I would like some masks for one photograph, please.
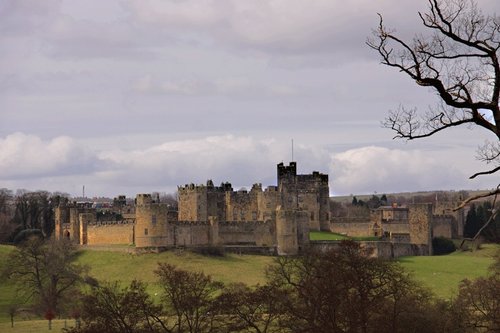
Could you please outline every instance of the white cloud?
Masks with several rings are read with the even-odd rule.
[[[181,184],[193,182],[197,183],[204,182],[210,178],[216,181],[232,181],[236,184],[248,185],[274,173],[266,168],[275,152],[270,140],[259,140],[249,137],[237,137],[230,135],[208,137],[196,140],[171,141],[145,149],[130,151],[117,150],[102,152],[99,157],[113,163],[114,167],[101,176],[114,183],[125,182],[138,186],[151,186],[172,188]]]
[[[36,136],[19,133],[14,133],[0,140],[0,177],[5,180],[15,178],[29,178],[53,175],[51,176],[86,173],[92,172],[99,162],[94,155],[69,137],[57,137],[49,141],[44,141]]]
[[[422,189],[428,190],[437,189],[449,189],[465,183],[466,177],[463,170],[452,165],[446,157],[446,152],[438,151],[407,150],[391,149],[372,146],[349,150],[332,156],[331,173],[335,175],[332,192],[346,194],[352,193],[389,192],[401,192]]]

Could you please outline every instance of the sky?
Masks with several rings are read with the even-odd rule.
[[[414,33],[424,33],[416,12],[427,9],[426,1],[402,0],[245,0],[0,0],[0,188],[58,191],[80,196],[84,185],[86,196],[134,196],[138,193],[175,192],[178,185],[204,183],[211,178],[215,184],[228,181],[237,189],[257,183],[276,185],[276,164],[296,160],[300,174],[318,171],[329,174],[331,195],[340,195],[441,190],[490,189],[499,182],[492,175],[468,180],[474,172],[489,169],[475,159],[477,147],[489,138],[487,132],[471,128],[454,129],[429,138],[416,141],[393,140],[394,133],[380,125],[389,112],[403,105],[425,111],[438,101],[435,92],[418,86],[398,71],[381,65],[377,54],[364,43],[378,23],[378,12],[400,36],[411,38]],[[497,0],[479,0],[478,5],[486,12],[500,12]]]

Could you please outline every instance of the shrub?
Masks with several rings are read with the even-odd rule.
[[[33,237],[37,237],[41,239],[45,238],[44,237],[43,234],[40,229],[26,229],[21,231],[14,237],[13,242],[16,245],[21,243]]]
[[[436,237],[432,239],[433,254],[436,255],[443,255],[451,253],[455,251],[456,247],[452,240],[442,237]]]
[[[191,249],[191,253],[192,252],[206,256],[215,256],[219,257],[225,256],[225,251],[223,247],[221,246],[204,246],[200,247],[196,247]]]

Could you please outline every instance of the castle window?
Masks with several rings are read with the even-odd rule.
[[[144,231],[144,235],[148,235],[148,228],[145,228]]]
[[[156,225],[157,221],[157,219],[156,215],[152,215],[152,224],[153,226]]]
[[[257,212],[253,211],[252,214],[252,220],[255,220],[253,221],[257,220]]]
[[[311,212],[311,220],[314,220],[315,219],[315,215],[314,212]]]

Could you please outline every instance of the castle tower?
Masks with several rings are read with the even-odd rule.
[[[290,162],[289,166],[285,166],[281,163],[277,165],[278,189],[281,195],[281,204],[284,209],[300,209],[309,212],[309,228],[312,230],[323,230],[330,231],[329,187],[327,174],[322,174],[316,171],[311,174],[297,175],[297,167],[296,162]]]
[[[70,240],[75,243],[78,244],[80,243],[80,226],[79,215],[81,211],[81,210],[76,207],[70,207],[69,210],[69,221],[70,225],[69,230],[70,236]]]
[[[173,245],[173,237],[168,228],[168,206],[154,201],[150,194],[138,194],[136,198],[136,213],[135,238],[134,242],[137,248],[146,247],[167,247]]]
[[[410,237],[410,242],[414,244],[421,244],[428,245],[429,249],[429,254],[432,254],[432,204],[413,204],[409,205],[408,218]]]
[[[86,245],[88,242],[88,235],[87,233],[88,225],[94,223],[96,219],[96,217],[94,213],[82,213],[80,214],[79,215],[79,224],[80,228],[79,232],[80,236],[79,243],[81,245]]]
[[[61,240],[63,237],[64,228],[64,224],[68,223],[69,221],[69,210],[67,206],[65,205],[60,205],[55,208],[55,213],[54,211],[55,219],[55,227],[54,236],[56,240]]]
[[[299,210],[284,210],[279,206],[276,211],[276,229],[277,251],[278,255],[297,255],[299,252],[300,246],[305,246],[309,241],[308,226],[309,218],[307,212]]]

